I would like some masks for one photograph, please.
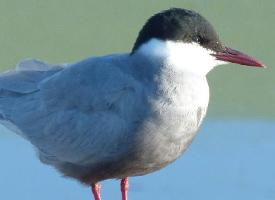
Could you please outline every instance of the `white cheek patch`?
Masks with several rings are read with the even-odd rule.
[[[215,52],[210,50],[203,47],[196,43],[185,43],[181,41],[164,41],[156,39],[152,39],[140,47],[139,51],[149,56],[156,57],[159,59],[164,59],[166,63],[172,66],[177,70],[182,71],[186,71],[202,75],[205,75],[212,69],[216,66],[222,64],[227,64],[224,62],[216,60],[216,58],[210,55]]]

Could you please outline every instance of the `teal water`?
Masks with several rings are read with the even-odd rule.
[[[140,177],[130,178],[130,191],[129,196],[131,200],[146,199],[156,199],[160,200],[175,199],[202,200],[208,199],[215,200],[242,200],[246,199],[253,200],[275,200],[275,164],[274,160],[275,150],[275,123],[271,122],[255,120],[225,121],[210,120],[205,122],[197,137],[184,155],[178,160],[166,168],[152,174]],[[30,144],[19,137],[1,128],[0,137],[0,156],[1,160],[0,171],[0,199],[5,199],[14,200],[19,199],[23,200],[36,199],[42,200],[59,199],[73,200],[78,199],[91,199],[91,192],[88,188],[72,180],[63,178],[54,169],[39,162]],[[119,181],[114,180],[102,182],[102,188],[103,200],[114,199],[120,199]]]

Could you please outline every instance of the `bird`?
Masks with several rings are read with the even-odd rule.
[[[127,200],[128,196],[129,182],[128,177],[140,176],[157,171],[171,163],[181,156],[191,143],[199,129],[206,114],[209,101],[209,88],[206,75],[217,66],[231,63],[262,68],[266,66],[260,61],[246,54],[224,45],[212,25],[201,15],[195,11],[181,8],[170,8],[152,15],[142,27],[132,48],[129,52],[86,58],[78,62],[67,64],[52,64],[36,59],[25,59],[18,63],[15,69],[0,74],[0,122],[9,129],[29,141],[34,147],[41,162],[54,167],[65,176],[75,179],[91,188],[95,200],[100,200],[100,182],[109,179],[120,179],[122,200]]]

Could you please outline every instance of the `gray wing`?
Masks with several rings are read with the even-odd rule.
[[[53,65],[49,64],[36,59],[26,59],[17,64],[16,69],[5,72],[0,75],[0,123],[1,123],[8,128],[23,136],[22,131],[11,121],[13,120],[11,116],[18,114],[16,111],[16,104],[22,105],[21,98],[24,99],[30,94],[37,92],[39,89],[37,87],[40,81],[62,70],[67,64]]]
[[[18,79],[17,77],[3,79],[7,86],[3,90],[9,91],[3,93],[0,97],[0,107],[10,107],[10,109],[0,109],[2,113],[2,121],[10,123],[25,137],[33,143],[38,148],[42,161],[52,164],[60,162],[67,162],[80,164],[93,163],[107,159],[115,155],[118,156],[128,150],[129,146],[123,148],[132,138],[132,131],[144,112],[140,109],[143,104],[142,93],[142,87],[129,73],[125,73],[116,65],[122,65],[108,58],[94,58],[63,68],[59,67],[49,66],[47,70],[43,71],[38,75],[36,70],[27,71],[21,70],[19,74],[27,73],[26,78]],[[21,81],[20,87],[13,86],[19,82],[17,81]],[[33,83],[28,86],[29,82]]]
[[[0,91],[1,93],[11,91],[9,92],[28,93],[33,92],[38,89],[37,88],[37,84],[42,80],[47,77],[48,77],[61,70],[66,66],[66,64],[58,65],[53,65],[43,62],[39,60],[31,59],[26,59],[17,64],[17,65],[15,70],[8,71],[0,75]]]

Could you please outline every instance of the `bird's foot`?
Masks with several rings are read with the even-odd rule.
[[[92,186],[92,190],[94,197],[95,200],[101,200],[100,193],[100,187],[101,187],[99,183],[94,183],[96,184],[92,184],[91,188]]]
[[[127,194],[129,187],[129,182],[127,176],[125,179],[124,177],[121,181],[121,186],[122,200],[127,200]]]

